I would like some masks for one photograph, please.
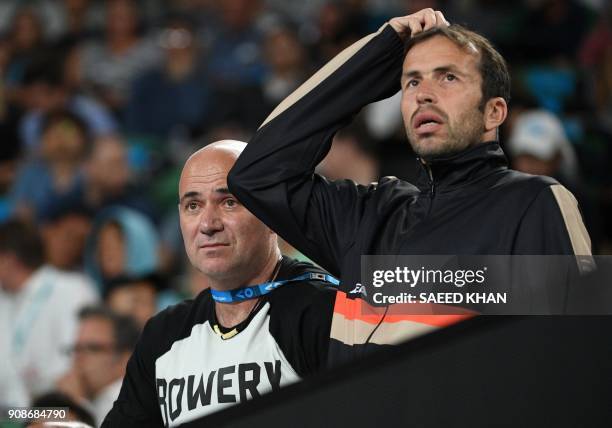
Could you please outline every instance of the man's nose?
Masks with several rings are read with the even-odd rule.
[[[435,93],[434,89],[431,83],[424,79],[419,84],[417,88],[416,99],[418,104],[422,104],[437,103],[437,97]]]
[[[201,233],[208,235],[212,235],[218,232],[223,230],[223,223],[219,211],[216,207],[211,204],[207,204],[203,209],[200,218],[199,228]]]

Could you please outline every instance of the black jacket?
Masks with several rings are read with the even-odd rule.
[[[506,158],[498,143],[492,142],[476,145],[452,156],[437,159],[422,167],[419,180],[413,184],[388,176],[369,186],[361,186],[347,180],[331,182],[313,172],[329,150],[334,133],[349,122],[364,105],[394,94],[399,88],[404,44],[388,24],[378,32],[359,41],[340,54],[279,105],[249,143],[228,176],[229,189],[254,214],[300,251],[341,279],[341,290],[351,292],[360,280],[360,255],[365,254],[501,254],[590,254],[590,241],[573,195],[552,178],[530,175],[508,169]],[[363,302],[349,301],[338,295],[332,329],[332,338],[349,345],[365,344],[372,329],[357,324],[364,311]],[[387,344],[453,322],[453,318],[399,317],[407,323],[400,335],[396,323],[391,331],[382,326],[371,339],[374,343]],[[371,318],[366,324],[377,324]]]

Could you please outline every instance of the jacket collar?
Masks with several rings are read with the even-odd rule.
[[[443,192],[469,184],[501,169],[507,169],[508,161],[498,142],[487,142],[473,146],[451,155],[442,156],[429,160],[425,164],[418,158],[418,162],[420,166],[417,181],[417,185],[421,191],[429,191],[433,190]]]

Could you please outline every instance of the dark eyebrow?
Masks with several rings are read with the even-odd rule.
[[[227,194],[227,195],[231,194],[231,193],[227,187],[220,187],[222,188],[217,188],[213,191],[216,193]]]
[[[200,195],[200,192],[192,191],[186,193],[180,198],[179,203],[181,203],[186,199],[195,197]]]
[[[414,71],[416,70],[412,71],[404,72],[402,77],[407,78],[416,77],[422,74],[418,71]]]
[[[442,73],[451,71],[452,72],[461,76],[462,76],[466,75],[460,71],[455,65],[450,64],[450,65],[441,66],[434,69],[434,73]],[[412,71],[405,72],[402,77],[407,78],[417,77],[421,75],[421,72],[416,70],[410,70]]]
[[[438,67],[433,71],[436,73],[442,73],[451,71],[452,72],[459,75],[463,76],[464,74],[454,65],[447,65],[445,66]]]

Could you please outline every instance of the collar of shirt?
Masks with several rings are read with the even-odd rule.
[[[425,164],[419,161],[420,166],[417,185],[421,191],[428,191],[434,186],[437,192],[451,191],[455,189],[475,182],[501,169],[507,169],[508,161],[498,142],[486,142],[470,147],[452,155],[436,157]]]

